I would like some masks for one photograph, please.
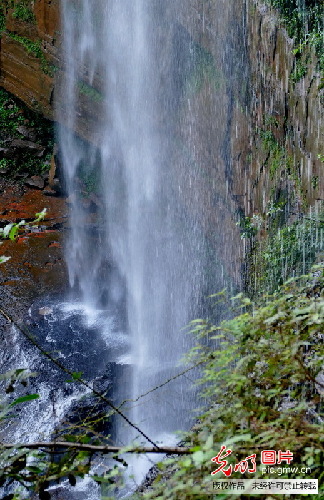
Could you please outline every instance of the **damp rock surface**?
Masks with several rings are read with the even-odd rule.
[[[35,220],[35,214],[47,207],[47,217],[35,227],[30,226],[27,230],[22,232],[15,241],[4,241],[1,247],[1,254],[9,256],[10,260],[0,267],[0,293],[2,304],[16,317],[21,315],[29,306],[34,298],[46,293],[62,292],[67,287],[67,276],[63,253],[63,233],[67,223],[67,207],[63,198],[45,196],[41,190],[28,188],[20,185],[1,182],[2,193],[0,199],[0,227],[12,222],[18,222],[22,220],[31,221]]]

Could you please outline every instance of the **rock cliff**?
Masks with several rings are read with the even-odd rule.
[[[248,0],[247,5],[247,59],[249,88],[243,101],[238,94],[234,108],[233,127],[231,135],[233,166],[233,191],[238,197],[246,214],[261,213],[265,212],[270,203],[280,200],[282,196],[290,198],[290,204],[298,210],[316,204],[324,199],[323,139],[324,135],[324,98],[323,79],[314,49],[306,43],[301,55],[293,40],[288,35],[276,12],[261,2],[254,0]]]
[[[53,119],[53,99],[54,75],[59,66],[57,55],[57,37],[59,33],[59,0],[35,0],[22,3],[5,1],[2,9],[3,27],[1,36],[0,65],[0,85],[20,99],[32,108],[40,112],[48,118]]]
[[[60,50],[60,0],[5,0],[0,10],[0,85],[36,111],[42,113],[45,117],[53,120],[59,115],[61,120],[65,120],[65,110],[61,110],[56,114],[54,110],[54,92],[61,92],[61,86],[64,79],[64,55]],[[100,108],[101,94],[87,81],[86,68],[78,77],[78,84],[80,91],[78,104],[81,118],[75,125],[76,133],[88,140],[94,139],[89,135],[93,122],[100,120]],[[95,85],[100,87],[98,75],[95,79]]]
[[[188,111],[182,107],[183,141],[187,140],[186,119],[191,133],[196,134],[195,160],[207,171],[214,168],[215,154],[225,137],[219,135],[214,125],[206,136],[206,123],[216,123],[220,118],[227,123],[226,135],[231,137],[230,145],[217,160],[236,201],[246,215],[265,211],[270,202],[278,200],[284,191],[295,198],[296,205],[305,207],[324,198],[323,165],[323,107],[324,91],[320,73],[316,66],[316,56],[311,48],[304,50],[302,58],[293,53],[293,40],[289,38],[276,13],[259,0],[239,0],[232,9],[229,2],[219,2],[222,12],[215,11],[215,3],[208,0],[202,5],[195,0],[189,0],[183,10],[178,7],[175,13],[177,28],[174,39],[178,43],[189,43],[202,60],[192,67],[197,74],[187,74],[188,80],[196,81],[196,88],[186,86],[198,117],[195,130],[187,119]],[[53,103],[54,81],[55,91],[59,92],[64,74],[64,55],[60,61],[60,23],[59,0],[27,0],[22,2],[5,0],[2,9],[2,29],[0,59],[0,85],[48,118],[54,119]],[[91,123],[100,121],[101,96],[100,91],[100,75],[96,76],[91,86],[84,71],[78,76],[80,120],[76,125],[76,131],[82,138],[90,139]],[[236,24],[231,34],[224,32],[225,18]],[[213,96],[210,90],[213,85],[217,91]],[[60,110],[60,115],[64,121],[64,110]],[[16,9],[23,4],[26,9]]]

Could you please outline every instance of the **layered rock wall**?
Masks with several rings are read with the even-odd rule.
[[[237,99],[234,108],[233,130],[231,135],[233,170],[233,189],[245,213],[250,216],[254,213],[264,213],[270,203],[278,201],[282,196],[288,197],[291,205],[302,210],[324,200],[323,140],[324,136],[324,92],[322,78],[314,51],[311,47],[304,47],[302,55],[296,54],[293,40],[289,38],[276,13],[263,3],[255,0],[248,0],[246,4],[247,14],[247,61],[249,72],[249,87],[245,101]]]
[[[233,197],[245,214],[261,212],[285,190],[295,194],[297,204],[306,206],[324,198],[323,159],[323,91],[320,74],[316,67],[316,57],[310,48],[298,61],[293,52],[293,42],[280,24],[274,11],[258,0],[237,0],[234,9],[230,2],[218,2],[218,11],[214,1],[189,0],[174,9],[175,22],[179,27],[175,38],[194,41],[203,60],[195,67],[204,68],[199,88],[190,90],[192,103],[197,105],[198,120],[194,129],[190,124],[190,133],[197,134],[197,140],[186,139],[198,145],[193,152],[203,171],[213,169],[216,161],[224,172]],[[59,0],[31,0],[28,4],[34,16],[27,21],[15,16],[15,2],[5,1],[5,27],[1,37],[0,64],[0,85],[18,97],[34,109],[53,119],[53,103],[54,79],[58,93],[64,78],[64,63],[57,57],[60,51]],[[85,72],[80,75],[79,122],[75,125],[77,134],[91,140],[89,132],[100,119],[100,75],[96,77],[90,88]],[[225,144],[226,138],[216,134],[206,134],[206,122],[213,123],[213,116],[227,125],[226,134],[228,145],[224,146],[221,158],[214,157],[221,141]],[[304,75],[298,79],[298,68],[304,64]],[[217,93],[211,91],[212,86],[221,90]],[[187,77],[197,81],[197,74]],[[60,110],[60,115],[64,121],[64,110]],[[184,140],[186,135],[184,118]]]
[[[15,10],[18,3],[4,2],[3,12],[4,16],[4,27],[0,41],[1,45],[0,56],[0,85],[20,99],[30,107],[40,112],[48,118],[53,119],[53,99],[54,75],[59,66],[57,46],[59,33],[59,0],[34,0],[26,4],[29,14],[24,16]]]
[[[60,0],[26,0],[22,2],[18,0],[10,1],[4,0],[4,6],[0,7],[0,16],[2,11],[4,24],[0,37],[0,85],[36,111],[53,120],[59,116],[62,123],[66,122],[66,110],[61,109],[54,113],[54,92],[59,93],[63,91],[62,86],[65,77],[64,56],[61,50],[60,13]],[[86,140],[94,140],[89,131],[94,129],[93,124],[100,122],[101,110],[100,79],[99,75],[95,76],[93,87],[87,80],[86,68],[83,68],[76,82],[80,89],[78,104],[80,119],[74,124],[76,133]],[[16,8],[21,4],[28,10],[21,12]]]

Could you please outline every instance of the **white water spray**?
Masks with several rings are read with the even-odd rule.
[[[216,78],[216,72],[205,49],[201,49],[175,18],[175,6],[170,2],[139,0],[82,0],[62,2],[63,53],[65,60],[64,74],[61,78],[61,91],[57,101],[58,122],[65,124],[59,130],[60,151],[71,205],[71,232],[66,251],[71,287],[79,293],[79,299],[86,310],[106,309],[108,314],[116,308],[124,311],[124,326],[128,333],[131,347],[128,358],[131,366],[118,388],[119,398],[135,398],[180,372],[179,361],[191,344],[181,329],[202,310],[201,303],[213,280],[212,292],[221,288],[221,278],[216,278],[217,264],[208,229],[214,222],[212,198],[218,195],[215,186],[220,179],[220,173],[206,185],[206,178],[211,174],[205,151],[201,154],[199,148],[188,146],[188,134],[194,136],[198,128],[194,116],[198,102],[191,98],[193,89],[200,77],[202,88],[215,93],[216,82],[207,82],[208,78]],[[153,440],[170,444],[177,439],[173,433],[190,425],[194,396],[191,379],[182,377],[124,409],[135,423]],[[120,424],[116,439],[124,444],[137,437]],[[89,210],[89,198],[93,200],[95,195],[97,214],[95,224]],[[212,136],[213,125],[207,133],[217,148],[221,141],[219,131],[215,142]],[[74,135],[75,131],[88,140],[87,144]],[[97,122],[93,120],[93,108],[98,110]],[[206,165],[197,162],[200,154]],[[178,11],[179,16],[185,19],[186,13]],[[220,112],[221,101],[214,102]],[[226,199],[226,189],[220,194]]]

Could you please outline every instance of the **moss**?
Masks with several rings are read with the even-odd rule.
[[[22,21],[30,23],[35,23],[35,16],[31,7],[31,2],[28,0],[21,0],[15,4],[13,13],[13,17]]]
[[[190,71],[186,83],[185,95],[200,92],[203,86],[207,82],[213,86],[214,90],[218,90],[222,84],[220,74],[215,65],[214,58],[212,54],[202,46],[200,44],[192,42],[191,47],[191,55],[189,65]]]
[[[30,0],[2,0],[0,7],[0,36],[5,31],[5,27],[6,17],[10,9],[12,9],[12,16],[16,19],[18,19],[25,22],[34,24],[36,20],[33,11],[33,2]]]
[[[40,60],[41,64],[41,70],[46,74],[53,77],[57,68],[54,65],[48,62],[42,49],[41,40],[32,40],[27,37],[19,35],[16,33],[6,29],[6,19],[9,9],[14,9],[12,14],[14,18],[30,23],[35,23],[35,17],[32,8],[32,2],[29,0],[6,0],[0,7],[0,37],[4,33],[12,39],[21,44],[28,53]]]
[[[89,85],[85,83],[80,81],[79,83],[78,81],[78,86],[80,93],[88,97],[92,100],[96,102],[102,102],[103,100],[103,95],[97,90]]]
[[[47,61],[41,46],[41,41],[39,40],[34,41],[26,37],[21,36],[15,33],[11,32],[7,30],[6,33],[10,38],[16,41],[22,45],[28,53],[40,60],[41,64],[41,69],[45,74],[51,76],[49,77],[54,77],[55,73],[58,68],[53,64]]]
[[[266,157],[264,164],[269,173],[269,176],[272,181],[285,179],[289,179],[294,182],[295,192],[296,196],[302,200],[304,206],[306,203],[306,196],[302,186],[300,171],[300,166],[288,152],[286,146],[281,144],[276,138],[272,130],[268,129],[264,129],[260,128],[257,132],[261,140],[261,145]],[[274,119],[276,121],[272,121],[272,125],[276,128],[278,128],[278,122]],[[265,117],[264,123],[269,122]]]
[[[33,41],[26,37],[21,36],[13,32],[7,31],[7,35],[12,39],[20,43],[26,50],[29,54],[31,54],[37,58],[42,59],[42,57],[44,57],[42,49],[40,40]]]

